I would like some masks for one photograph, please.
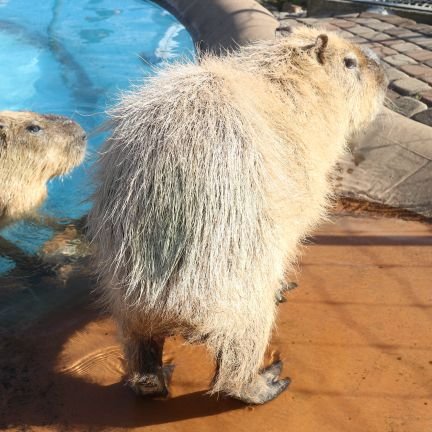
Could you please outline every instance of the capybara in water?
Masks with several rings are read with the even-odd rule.
[[[0,228],[16,220],[26,217],[42,204],[47,194],[46,184],[51,178],[68,173],[72,168],[80,164],[84,157],[86,145],[86,136],[83,129],[75,122],[66,117],[55,115],[45,115],[29,112],[1,111],[0,117]]]
[[[260,370],[275,320],[275,300],[285,275],[295,260],[298,245],[324,216],[331,192],[330,175],[349,138],[373,120],[382,105],[387,84],[383,70],[374,55],[332,33],[309,28],[298,28],[290,37],[252,44],[220,57],[204,55],[198,64],[184,64],[167,67],[145,85],[126,94],[111,114],[113,133],[103,149],[99,162],[98,184],[89,218],[89,232],[95,247],[102,297],[117,322],[122,334],[130,385],[140,395],[163,395],[167,393],[162,357],[164,337],[177,333],[192,342],[205,343],[215,358],[217,368],[211,392],[222,392],[247,403],[260,404],[273,399],[289,385],[289,379],[279,379],[282,363],[278,361]]]

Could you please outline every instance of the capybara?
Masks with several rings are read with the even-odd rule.
[[[203,55],[198,64],[191,63],[168,66],[142,86],[126,94],[110,114],[114,131],[102,150],[98,168],[98,184],[89,218],[89,234],[94,245],[102,298],[117,322],[122,335],[130,385],[140,395],[164,395],[167,391],[162,356],[164,337],[178,333],[191,342],[205,343],[217,362],[212,391],[224,393],[248,403],[261,404],[274,398],[288,386],[289,379],[279,379],[282,363],[278,361],[260,370],[275,320],[275,302],[286,274],[294,263],[299,244],[324,216],[331,192],[330,175],[349,138],[368,124],[375,117],[383,102],[387,82],[382,68],[373,54],[331,32],[304,27],[296,29],[290,37],[252,44],[221,56]]]
[[[0,228],[16,220],[27,217],[42,204],[47,194],[47,182],[53,177],[66,174],[74,167],[80,164],[84,157],[86,145],[86,136],[84,131],[78,124],[66,117],[55,115],[44,115],[32,112],[14,111],[0,111]]]

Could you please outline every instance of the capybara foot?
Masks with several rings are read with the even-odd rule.
[[[254,381],[248,385],[244,392],[235,398],[249,404],[263,404],[276,398],[281,393],[288,388],[291,381],[289,378],[282,379],[278,378],[282,370],[283,363],[280,360],[275,362],[268,367],[262,370]]]
[[[168,365],[163,367],[159,371],[155,372],[139,374],[140,373],[134,373],[128,380],[128,385],[137,395],[145,397],[164,397],[168,396],[168,390],[167,385],[170,381],[174,366],[175,365]]]
[[[281,285],[279,290],[276,295],[276,304],[278,304],[286,302],[287,300],[284,294],[285,292],[290,291],[294,289],[298,286],[298,284],[294,282],[281,282]]]

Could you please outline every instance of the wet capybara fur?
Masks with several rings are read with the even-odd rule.
[[[66,117],[55,115],[44,115],[32,112],[0,111],[0,228],[16,220],[27,217],[38,207],[42,204],[47,194],[47,182],[53,177],[66,174],[74,167],[80,164],[84,157],[86,145],[86,136],[83,129],[75,122]]]
[[[252,44],[220,57],[204,55],[199,62],[168,66],[146,84],[125,95],[111,114],[113,133],[103,149],[99,162],[98,184],[89,218],[89,232],[96,249],[96,260],[103,300],[117,321],[123,340],[130,384],[139,395],[166,395],[166,371],[162,364],[163,337],[177,333],[192,342],[204,343],[215,357],[216,369],[212,391],[224,393],[248,403],[259,404],[273,399],[289,385],[289,379],[279,379],[282,365],[280,361],[260,370],[275,320],[275,301],[287,272],[292,268],[299,244],[324,216],[331,192],[330,175],[349,138],[370,123],[381,107],[387,83],[382,68],[374,55],[332,33],[309,28],[298,28],[290,37]]]

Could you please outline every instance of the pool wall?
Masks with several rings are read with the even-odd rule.
[[[234,48],[239,45],[252,41],[275,38],[278,22],[270,12],[253,0],[156,0],[156,2],[172,13],[184,25],[191,35],[196,45],[201,49],[216,52],[221,50]]]

